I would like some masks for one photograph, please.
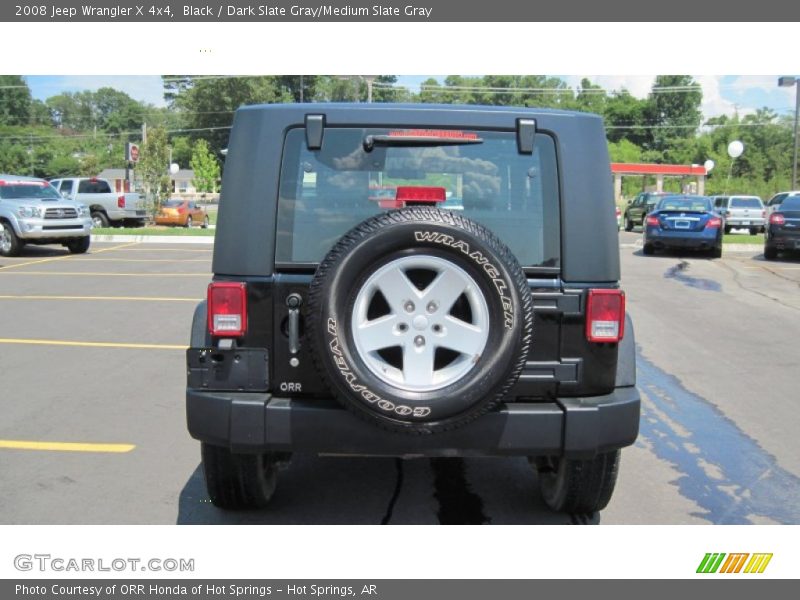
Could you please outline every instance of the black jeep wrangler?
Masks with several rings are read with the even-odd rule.
[[[210,500],[221,508],[263,507],[274,492],[277,470],[292,452],[401,456],[527,456],[538,473],[544,501],[554,510],[587,513],[606,507],[614,487],[621,448],[633,443],[638,433],[640,400],[636,389],[633,333],[620,288],[619,252],[606,141],[602,120],[595,115],[521,108],[371,104],[298,104],[243,107],[236,112],[227,155],[208,298],[196,308],[188,353],[187,413],[189,433],[202,442],[202,459]]]

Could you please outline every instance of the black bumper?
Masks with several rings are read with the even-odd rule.
[[[510,403],[454,431],[418,436],[389,432],[364,422],[331,400],[307,400],[273,396],[265,393],[210,392],[187,388],[187,416],[189,433],[196,439],[243,453],[279,451],[361,455],[414,456],[465,456],[502,455],[537,456],[546,455],[591,456],[597,453],[631,445],[638,435],[640,403],[638,390],[634,387],[620,387],[609,395],[578,398],[563,398],[547,403]]]

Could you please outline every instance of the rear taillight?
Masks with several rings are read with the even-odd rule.
[[[621,209],[618,207],[616,207],[615,213],[616,217],[620,217],[621,215]]]
[[[123,195],[119,195],[117,201],[118,208],[125,208],[125,196]]]
[[[711,217],[707,222],[705,227],[708,229],[719,228],[722,226],[722,219],[719,217]]]
[[[212,336],[229,337],[241,337],[245,333],[247,326],[247,309],[246,284],[237,282],[217,282],[209,284],[207,298],[207,319],[209,330]]]
[[[785,218],[783,214],[777,213],[773,213],[769,219],[769,223],[775,225],[781,225],[785,224]]]
[[[187,209],[185,207],[181,206],[177,208],[178,215],[179,214],[183,214],[185,213]]]
[[[588,293],[586,316],[586,336],[589,342],[619,342],[624,336],[625,302],[625,296],[623,291],[614,289],[591,289]]]
[[[657,227],[660,225],[658,217],[652,215],[646,217],[646,225],[649,226],[653,226]]]

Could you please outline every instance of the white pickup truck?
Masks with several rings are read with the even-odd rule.
[[[72,199],[89,207],[94,227],[102,227],[128,225],[139,226],[144,225],[147,216],[144,203],[139,194],[114,192],[108,180],[93,177],[89,178],[72,177],[53,179],[49,182],[66,198]]]

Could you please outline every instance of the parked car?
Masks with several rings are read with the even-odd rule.
[[[780,252],[795,252],[800,251],[800,195],[786,197],[777,209],[770,216],[765,235],[764,257],[768,260],[775,260]]]
[[[747,228],[752,236],[764,231],[766,220],[766,214],[763,202],[760,197],[735,195],[737,196],[713,196],[714,207],[720,215],[725,218],[725,225],[724,232],[729,234],[732,228]]]
[[[554,510],[580,514],[603,509],[611,498],[621,449],[636,441],[641,401],[635,383],[635,340],[622,293],[607,144],[602,120],[595,115],[514,107],[342,104],[249,105],[236,111],[230,137],[213,261],[214,276],[205,301],[195,309],[187,355],[186,415],[190,434],[200,441],[204,475],[211,502],[225,509],[263,507],[270,501],[279,471],[291,452],[382,456],[523,456],[536,468],[543,500]],[[374,185],[391,178],[397,209],[381,209]]]
[[[652,211],[660,199],[668,195],[666,192],[642,192],[635,197],[627,206],[624,213],[624,223],[625,231],[631,231],[635,226],[640,225],[644,227],[645,216]]]
[[[702,196],[676,195],[661,198],[654,211],[647,215],[643,236],[643,254],[652,255],[658,249],[672,248],[691,249],[710,252],[712,257],[721,258],[724,220],[714,209],[711,198]]]
[[[42,179],[14,175],[0,174],[0,256],[17,256],[26,244],[62,244],[72,253],[84,253],[89,249],[90,243],[91,221],[88,208],[82,204],[63,198],[50,183]]]
[[[65,197],[84,204],[89,207],[94,227],[103,227],[128,225],[137,226],[143,226],[147,216],[144,203],[139,194],[114,192],[108,180],[94,177],[89,178],[75,177],[61,177],[50,180],[54,187]]]
[[[767,221],[771,214],[780,207],[781,203],[787,198],[791,196],[800,196],[800,190],[790,191],[780,192],[776,194],[771,198],[770,198],[766,204],[766,215]]]
[[[168,200],[164,202],[155,218],[156,225],[166,225],[181,226],[189,228],[200,225],[203,228],[207,228],[209,224],[209,217],[205,210],[193,201],[175,199],[177,200]]]

